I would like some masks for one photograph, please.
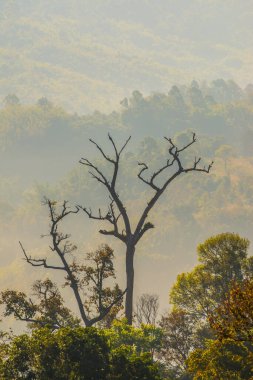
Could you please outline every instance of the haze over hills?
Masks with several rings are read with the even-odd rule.
[[[190,269],[196,261],[196,246],[211,235],[227,231],[234,231],[251,239],[253,215],[252,199],[253,193],[253,160],[252,156],[253,138],[253,127],[252,85],[243,90],[234,82],[220,79],[202,87],[195,81],[190,86],[172,87],[168,94],[155,94],[145,97],[138,90],[122,102],[120,110],[108,114],[96,112],[82,116],[74,115],[51,103],[45,98],[32,105],[20,104],[16,97],[6,97],[4,106],[0,111],[0,133],[1,137],[0,168],[2,175],[0,183],[1,214],[0,218],[1,234],[0,254],[2,266],[0,280],[0,287],[28,287],[31,280],[53,275],[49,272],[28,267],[22,260],[18,240],[22,241],[29,253],[40,255],[48,254],[48,241],[39,239],[40,235],[46,233],[48,228],[48,213],[40,204],[44,196],[60,202],[66,198],[73,205],[80,204],[107,212],[108,198],[100,186],[90,178],[86,169],[77,163],[81,157],[93,158],[107,171],[106,165],[87,139],[91,137],[111,152],[106,133],[111,133],[118,145],[122,143],[131,133],[132,137],[123,159],[117,188],[132,216],[133,224],[152,192],[137,180],[138,162],[149,162],[151,172],[167,159],[167,145],[162,136],[174,136],[174,141],[182,147],[191,137],[192,130],[197,133],[198,141],[186,155],[184,160],[191,161],[200,156],[205,164],[216,161],[210,175],[195,174],[180,178],[172,184],[150,217],[156,228],[147,235],[138,248],[136,255],[136,295],[146,291],[159,293],[162,309],[168,307],[168,289],[174,281],[177,273]],[[63,226],[64,231],[71,232],[80,249],[79,257],[84,257],[83,253],[97,248],[99,244],[107,242],[115,249],[119,282],[124,285],[124,257],[121,245],[99,234],[100,225],[80,215]]]
[[[70,111],[89,112],[94,110],[109,111],[115,109],[123,98],[137,89],[146,95],[153,91],[167,92],[173,84],[188,84],[194,79],[201,81],[210,81],[217,78],[232,79],[243,87],[250,83],[253,66],[252,49],[253,35],[252,18],[253,12],[251,0],[246,0],[242,2],[225,0],[205,1],[195,0],[190,2],[183,0],[178,1],[122,0],[91,1],[75,0],[39,0],[35,2],[27,0],[2,0],[0,6],[0,39],[1,43],[0,58],[0,96],[4,97],[9,93],[16,93],[23,102],[33,103],[35,99],[45,96]]]
[[[199,155],[207,165],[214,158],[215,164],[210,175],[191,175],[181,178],[170,187],[150,217],[156,228],[141,242],[136,255],[136,296],[146,291],[160,294],[162,309],[168,307],[168,291],[177,274],[191,268],[196,261],[196,245],[215,233],[234,231],[252,240],[253,214],[253,87],[252,83],[253,61],[252,1],[224,1],[110,0],[97,1],[65,0],[1,0],[0,5],[0,97],[3,101],[0,110],[0,230],[0,252],[1,258],[0,287],[27,288],[33,279],[46,277],[50,272],[32,270],[22,261],[18,241],[21,240],[29,252],[39,255],[47,253],[48,240],[39,240],[40,235],[47,232],[48,224],[47,213],[41,205],[42,196],[61,201],[67,198],[72,205],[81,204],[106,210],[108,199],[100,187],[90,179],[88,173],[77,162],[82,157],[94,158],[106,170],[103,162],[87,139],[92,138],[111,151],[106,137],[109,131],[119,145],[131,134],[132,138],[123,159],[119,188],[134,221],[148,198],[149,190],[137,180],[138,161],[151,162],[151,170],[166,160],[167,146],[162,136],[173,137],[179,145],[184,145],[195,131],[199,140],[185,159],[190,160]],[[124,285],[124,259],[121,245],[100,235],[96,224],[81,215],[64,226],[80,246],[80,255],[106,242],[115,248],[119,281]]]

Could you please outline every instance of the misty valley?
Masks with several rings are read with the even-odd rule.
[[[238,2],[211,1],[93,0],[36,0],[2,0],[0,4],[0,234],[0,379],[79,380],[246,380],[253,379],[253,125],[253,54],[252,1]]]

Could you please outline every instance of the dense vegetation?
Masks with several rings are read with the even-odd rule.
[[[253,215],[252,201],[253,189],[252,175],[253,119],[253,93],[250,84],[244,91],[232,81],[217,80],[208,85],[193,83],[189,86],[175,86],[166,94],[155,94],[145,97],[138,91],[122,101],[120,110],[107,114],[97,112],[83,116],[69,113],[42,97],[33,105],[23,104],[15,94],[6,95],[0,114],[1,160],[6,176],[0,180],[1,206],[0,224],[3,235],[0,250],[5,253],[2,258],[9,267],[2,277],[1,300],[5,313],[4,322],[10,317],[28,322],[29,330],[24,334],[2,332],[0,373],[3,379],[59,379],[195,379],[250,379],[252,375],[252,264],[247,237],[251,235]],[[159,317],[145,319],[136,312],[142,308],[136,306],[135,328],[122,319],[122,293],[119,287],[106,286],[101,300],[98,289],[90,284],[96,271],[92,265],[106,264],[105,278],[121,277],[113,266],[113,252],[109,246],[103,245],[105,251],[94,251],[97,227],[73,214],[63,229],[73,234],[80,248],[81,265],[73,262],[73,268],[90,317],[102,311],[102,317],[95,327],[84,328],[71,294],[74,284],[67,275],[61,290],[62,278],[56,276],[54,284],[50,278],[51,272],[32,271],[25,287],[20,279],[29,271],[24,267],[16,269],[12,252],[14,235],[23,241],[39,265],[47,258],[47,243],[37,244],[37,234],[47,231],[47,218],[39,203],[45,195],[54,201],[70,200],[71,207],[86,202],[107,213],[104,194],[99,186],[94,186],[83,168],[72,167],[73,157],[77,160],[93,153],[84,141],[90,135],[100,142],[104,133],[109,131],[119,141],[132,133],[132,145],[123,157],[122,172],[119,181],[119,190],[134,219],[148,196],[146,189],[136,182],[135,162],[150,162],[155,171],[166,158],[167,149],[156,136],[175,136],[173,141],[180,147],[188,143],[192,131],[198,132],[199,142],[186,152],[184,159],[186,164],[200,155],[207,165],[214,158],[215,164],[209,176],[180,178],[163,197],[160,205],[152,215],[156,229],[140,249],[143,255],[139,261],[144,285],[161,287],[152,270],[148,270],[147,260],[158,266],[165,298],[176,272],[184,270],[177,278],[170,291],[171,310]],[[203,241],[198,247],[198,262],[192,270],[187,270],[196,260],[193,252],[197,243]],[[31,173],[19,174],[24,163],[21,158],[29,162]],[[172,265],[164,265],[163,257],[173,252]],[[108,306],[114,306],[115,295],[120,299],[109,314],[103,313]],[[115,245],[116,259],[121,260],[119,245]],[[96,157],[95,161],[107,173],[107,167]],[[46,167],[41,164],[46,156],[51,166]],[[31,182],[32,175],[39,179],[36,184]],[[74,245],[67,248],[75,255]],[[33,281],[32,294],[27,291]],[[141,300],[155,300],[146,296]],[[29,253],[25,261],[32,260]],[[237,231],[239,235],[225,231]]]
[[[23,312],[27,308],[28,300],[20,299],[20,295],[7,299],[5,290],[1,295],[1,302],[5,307],[5,315],[14,315],[16,319],[26,320],[31,332],[16,336],[12,333],[2,332],[2,340],[0,346],[0,374],[3,379],[123,379],[169,380],[178,379],[199,380],[203,379],[224,380],[232,379],[243,380],[252,378],[253,335],[252,331],[253,309],[252,299],[253,285],[252,256],[248,256],[249,241],[235,234],[225,233],[212,237],[198,246],[198,254],[199,264],[190,272],[180,274],[170,293],[170,301],[173,307],[171,311],[162,315],[160,321],[147,324],[153,313],[157,315],[155,304],[148,301],[155,297],[145,295],[142,306],[137,307],[137,314],[142,315],[144,323],[137,327],[139,318],[135,318],[135,326],[128,325],[127,320],[117,318],[107,319],[106,324],[101,323],[96,327],[81,327],[81,320],[71,317],[64,306],[64,302],[51,282],[37,284],[37,297],[40,301],[40,318],[31,320],[22,318]],[[56,325],[60,318],[66,325]],[[30,309],[35,306],[35,302],[31,302]],[[46,286],[49,292],[45,291]]]

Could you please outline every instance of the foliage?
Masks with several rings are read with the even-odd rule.
[[[117,299],[120,301],[110,309],[110,320],[113,320],[122,308],[122,292],[117,283],[113,288],[108,286],[103,287],[103,281],[109,279],[116,279],[115,270],[113,262],[114,258],[114,251],[109,246],[105,244],[95,251],[87,253],[86,258],[87,265],[79,265],[73,262],[72,269],[73,273],[76,275],[79,285],[88,296],[85,304],[88,315],[96,313],[98,314],[101,310],[109,308],[112,303]]]
[[[113,351],[112,355],[111,366],[111,373],[109,379],[112,380],[140,380],[138,379],[147,380],[162,380],[160,373],[160,366],[156,363],[154,363],[149,353],[136,353],[131,351],[128,346],[121,346]]]
[[[18,97],[14,94],[8,94],[4,99],[3,103],[8,107],[8,106],[12,106],[20,104],[20,101]]]
[[[8,180],[15,183],[8,187],[4,185],[5,179],[1,179],[1,205],[0,226],[7,229],[1,236],[1,248],[7,264],[14,258],[12,243],[8,236],[10,230],[12,235],[31,240],[42,231],[38,223],[43,223],[43,215],[39,206],[41,198],[45,193],[51,199],[69,199],[81,203],[85,199],[97,209],[101,205],[102,191],[98,186],[90,192],[89,180],[85,172],[76,168],[70,172],[79,154],[73,159],[73,152],[88,151],[89,147],[85,143],[87,135],[103,140],[106,124],[112,133],[113,124],[115,139],[123,139],[130,128],[137,140],[131,152],[127,154],[121,169],[124,181],[120,181],[119,191],[126,203],[131,205],[131,212],[134,218],[140,208],[142,197],[147,199],[145,189],[135,183],[133,166],[137,162],[152,162],[152,166],[158,167],[160,159],[166,160],[166,151],[156,137],[162,133],[171,134],[176,120],[175,135],[179,146],[186,141],[187,131],[196,130],[195,125],[196,112],[191,114],[186,94],[188,86],[178,86],[174,92],[179,93],[187,107],[183,118],[182,107],[173,118],[165,105],[168,94],[154,94],[143,97],[154,118],[156,125],[148,115],[146,122],[134,128],[131,122],[128,129],[116,127],[122,123],[122,115],[125,109],[118,110],[113,122],[109,121],[110,117],[102,113],[84,116],[72,115],[56,106],[43,108],[37,104],[22,104],[1,108],[1,141],[4,145],[5,138],[13,142],[12,146],[5,146],[6,153],[2,152],[3,174],[8,175]],[[216,152],[215,165],[210,176],[199,178],[195,176],[180,180],[173,185],[173,191],[163,194],[160,207],[153,211],[152,218],[155,226],[160,226],[156,233],[148,237],[145,254],[152,255],[155,250],[164,256],[173,251],[175,256],[175,270],[179,272],[184,259],[186,248],[192,263],[196,241],[202,241],[206,236],[223,231],[236,231],[247,236],[251,234],[253,215],[252,199],[253,189],[253,167],[251,157],[252,151],[251,114],[252,106],[245,97],[239,103],[221,104],[217,97],[220,89],[228,100],[233,97],[227,82],[207,85],[215,95],[216,104],[207,107],[198,121],[200,142],[192,153],[210,157]],[[237,151],[238,155],[229,157],[229,161],[218,151],[222,143]],[[83,239],[88,239],[95,226],[84,229],[78,223],[72,228],[82,230]],[[10,288],[12,268],[8,265],[5,271]],[[204,98],[209,90],[199,85]],[[174,275],[172,267],[168,269],[170,277]],[[228,172],[223,171],[226,159]],[[24,161],[30,165],[24,171]],[[15,279],[17,287],[20,279]],[[20,161],[14,157],[23,157]],[[10,154],[14,159],[9,160]],[[36,242],[37,249],[40,244]]]
[[[2,357],[1,368],[1,375],[6,379],[17,379],[21,378],[32,379],[76,379],[106,379],[109,371],[109,354],[106,339],[93,328],[77,328],[73,329],[69,328],[62,328],[53,333],[49,329],[43,328],[44,329],[34,330],[31,336],[27,335],[22,335],[14,339],[10,344],[5,347],[5,357]]]
[[[7,380],[26,378],[27,379],[50,379],[69,380],[73,379],[88,380],[122,380],[133,379],[160,380],[159,369],[159,365],[153,362],[151,355],[146,352],[137,352],[130,346],[126,344],[113,349],[105,331],[92,328],[80,328],[62,328],[54,332],[46,328],[37,329],[33,331],[31,336],[25,334],[15,338],[8,344],[2,345],[0,368],[0,375]]]
[[[248,346],[240,342],[230,339],[225,339],[221,341],[219,340],[210,341],[207,345],[206,349],[198,349],[192,352],[187,360],[188,370],[193,375],[193,379],[196,380],[246,380],[252,379],[253,373],[253,346]]]
[[[65,327],[69,326],[73,327],[80,324],[80,320],[74,317],[72,313],[68,308],[64,306],[64,301],[55,283],[54,283],[49,279],[43,280],[45,281],[38,280],[34,283],[32,288],[35,299],[34,301],[23,292],[12,290],[6,290],[1,293],[1,302],[5,307],[4,315],[7,316],[13,315],[18,320],[29,322],[29,327],[33,328],[46,325],[53,329],[61,327]]]
[[[209,317],[209,321],[211,326],[215,331],[219,339],[227,339],[225,338],[233,339],[240,342],[251,342],[253,345],[253,279],[245,279],[242,284],[234,283],[232,288],[225,299],[213,312]]]
[[[234,283],[226,298],[212,313],[209,318],[210,324],[216,335],[216,340],[207,342],[206,347],[192,352],[187,360],[188,370],[194,374],[194,379],[248,379],[252,379],[253,375],[253,279],[247,279],[240,283]]]
[[[161,329],[152,325],[147,325],[143,324],[137,328],[133,326],[128,324],[126,319],[120,320],[122,321],[116,320],[114,321],[110,329],[106,329],[105,332],[108,338],[112,349],[117,349],[121,347],[128,346],[128,350],[131,347],[132,352],[140,353],[143,352],[149,352],[154,353],[155,351],[159,351],[161,345],[162,331]]]
[[[183,78],[188,82],[190,77],[211,78],[217,73],[229,73],[229,77],[240,78],[241,83],[246,83],[250,78],[250,73],[247,53],[250,49],[250,41],[251,20],[247,16],[251,11],[251,2],[226,4],[222,7],[203,2],[197,10],[194,3],[185,4],[178,1],[176,6],[164,0],[155,5],[143,0],[134,4],[130,13],[127,0],[115,4],[115,0],[108,0],[99,8],[95,2],[77,0],[72,4],[58,0],[53,3],[49,0],[27,1],[18,2],[3,0],[1,4],[1,32],[3,36],[1,50],[1,68],[3,75],[1,79],[1,97],[11,89],[28,101],[46,94],[56,99],[61,103],[74,110],[101,109],[111,109],[126,90],[140,88],[145,92],[151,89],[162,89],[167,91],[169,85]],[[240,99],[242,91],[232,80],[217,79],[208,85],[205,81],[199,87],[204,97],[208,94],[212,95],[216,100],[225,102]],[[204,28],[202,22],[196,24],[196,16],[205,21]],[[228,50],[227,46],[235,46],[233,51]],[[219,69],[215,66],[219,58]],[[112,51],[117,51],[119,55],[114,55]],[[170,36],[171,28],[175,32]],[[239,50],[243,44],[245,50]],[[195,80],[194,89],[198,89]],[[168,13],[171,19],[168,23]],[[236,18],[241,13],[241,19]],[[195,49],[190,48],[194,43]],[[180,19],[184,20],[181,26]]]
[[[64,219],[70,215],[78,213],[79,209],[78,206],[73,210],[68,207],[65,200],[61,207],[57,209],[57,202],[52,201],[45,199],[44,204],[48,206],[50,219],[49,236],[51,240],[51,245],[49,246],[51,253],[55,258],[51,259],[53,263],[48,263],[48,258],[36,258],[29,256],[21,243],[20,245],[27,263],[34,267],[40,267],[60,272],[65,274],[65,286],[68,286],[73,291],[76,303],[79,310],[82,322],[87,326],[91,326],[100,321],[110,313],[110,318],[114,318],[121,308],[123,296],[125,292],[122,292],[117,284],[113,287],[105,286],[105,282],[116,277],[113,262],[114,255],[112,249],[106,245],[100,247],[97,251],[88,253],[86,259],[89,265],[78,262],[73,252],[78,248],[69,241],[70,234],[66,234],[59,231],[59,225]],[[16,319],[32,323],[36,326],[39,324],[44,325],[50,324],[52,328],[58,328],[61,326],[72,325],[78,323],[77,319],[72,317],[70,312],[67,308],[63,306],[63,300],[56,286],[49,279],[43,282],[37,281],[34,285],[34,290],[41,303],[36,304],[22,292],[10,290],[2,292],[1,299],[1,303],[5,305],[5,315],[13,315]],[[53,261],[56,258],[58,262]]]
[[[209,238],[203,243],[198,246],[198,257],[199,263],[191,272],[179,274],[176,282],[173,286],[170,293],[170,299],[173,306],[173,311],[163,316],[160,324],[163,331],[162,353],[162,357],[166,358],[166,366],[170,371],[174,371],[174,377],[186,376],[188,370],[187,363],[187,359],[191,352],[205,352],[206,348],[206,341],[215,339],[214,330],[214,325],[219,322],[215,318],[228,293],[231,289],[235,281],[242,283],[247,278],[252,276],[252,258],[247,256],[249,241],[233,233],[224,233]],[[221,320],[219,324],[220,328],[226,329],[226,320]],[[213,324],[209,325],[208,320],[210,313],[213,315]],[[220,316],[224,316],[223,308],[220,313]]]
[[[196,331],[195,321],[191,317],[189,314],[181,310],[175,310],[167,315],[163,315],[159,324],[162,331],[161,349],[158,356],[165,365],[167,372],[173,372],[174,378],[179,378],[186,373],[186,360],[190,352],[199,341]]]
[[[181,274],[177,277],[177,281],[173,286],[170,293],[170,300],[174,307],[184,310],[195,318],[206,318],[209,314],[225,297],[230,288],[233,281],[242,281],[248,273],[248,270],[251,264],[251,259],[247,257],[247,252],[249,245],[249,240],[240,237],[238,234],[230,233],[223,233],[207,239],[203,244],[198,245],[198,259],[200,263],[190,272]]]
[[[71,117],[62,109],[53,105],[45,99],[40,99],[36,105],[24,105],[20,104],[16,95],[8,95],[5,99],[5,108],[1,109],[0,112],[1,117],[0,128],[1,143],[0,148],[2,150],[15,143],[16,139],[20,142],[21,138],[25,142],[27,138],[36,136],[41,138],[43,136],[52,137],[58,128],[61,127],[62,134],[68,128]],[[32,144],[37,144],[34,140]]]

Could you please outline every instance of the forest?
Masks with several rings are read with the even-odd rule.
[[[0,372],[3,379],[252,379],[252,290],[252,257],[250,253],[250,239],[252,227],[252,205],[253,87],[240,88],[235,82],[218,79],[207,85],[194,81],[188,86],[172,86],[168,93],[155,93],[145,97],[137,90],[121,101],[120,109],[109,113],[94,112],[83,116],[71,114],[44,97],[31,105],[25,104],[14,94],[6,95],[1,110],[1,161],[11,163],[1,181],[1,230],[5,232],[1,241],[1,250],[5,250],[5,272],[1,280],[2,327]],[[134,277],[131,296],[126,297],[131,287],[128,272],[124,281],[131,244],[134,244]],[[7,237],[10,229],[20,241],[16,258],[11,253],[13,242]],[[18,174],[25,161],[29,169],[20,178]],[[32,176],[38,171],[40,182],[32,183]],[[46,167],[44,153],[52,165]],[[24,276],[30,279],[24,282],[19,280]],[[73,168],[73,155],[77,162]]]
[[[253,54],[252,1],[216,0],[0,0],[0,358],[0,380],[253,380],[253,258],[252,241],[253,219]]]

